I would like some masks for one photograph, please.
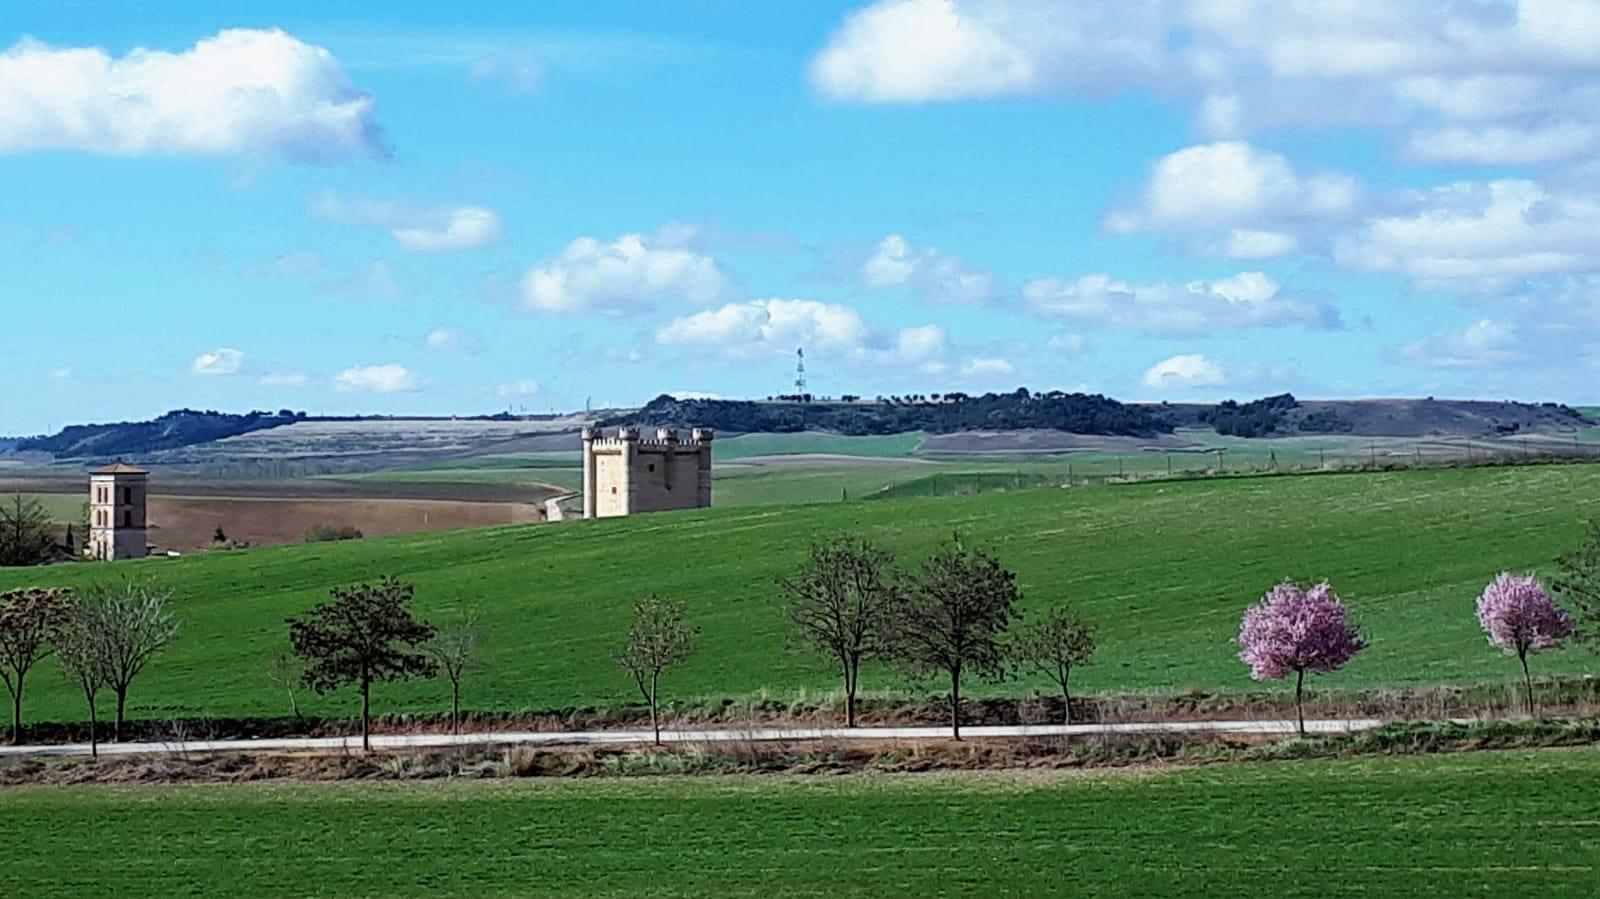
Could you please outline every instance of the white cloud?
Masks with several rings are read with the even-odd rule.
[[[261,386],[272,388],[278,387],[295,388],[307,386],[310,382],[310,377],[302,373],[280,373],[263,376],[260,380]]]
[[[1338,243],[1335,258],[1353,268],[1405,274],[1422,286],[1445,286],[1488,291],[1500,290],[1529,277],[1600,271],[1600,200],[1581,196],[1556,196],[1531,180],[1502,180],[1485,184],[1464,182],[1410,195],[1411,210],[1370,217],[1361,228]]]
[[[1227,278],[1182,284],[1160,283],[1137,285],[1117,280],[1106,274],[1091,274],[1069,281],[1057,278],[1036,279],[1023,286],[1023,297],[1029,308],[1038,315],[1069,318],[1105,326],[1134,328],[1157,332],[1209,332],[1222,329],[1285,327],[1339,328],[1338,312],[1328,303],[1319,303],[1283,290],[1280,284],[1261,272],[1242,272]]]
[[[1095,97],[1126,89],[1192,102],[1200,132],[1225,139],[1291,126],[1377,127],[1422,160],[1493,165],[1542,163],[1583,158],[1595,152],[1594,130],[1600,129],[1600,5],[1588,0],[1474,0],[1446,3],[1396,2],[1389,0],[1228,0],[1221,2],[1142,0],[880,0],[848,15],[813,60],[810,79],[821,94],[834,99],[865,102],[923,102],[1053,93]]]
[[[803,346],[815,352],[839,352],[852,350],[862,345],[869,333],[868,325],[855,310],[841,305],[801,299],[759,299],[706,310],[673,320],[658,332],[657,339],[662,344],[713,349],[733,355],[790,351]]]
[[[930,247],[919,247],[911,244],[901,235],[891,234],[881,240],[873,253],[862,266],[861,274],[866,284],[875,287],[909,285],[926,301],[950,303],[976,303],[993,299],[997,291],[991,273],[970,267],[959,259]]]
[[[714,259],[696,252],[685,243],[692,234],[670,227],[653,236],[626,234],[607,244],[592,237],[582,237],[569,244],[562,252],[529,270],[521,282],[522,307],[528,311],[550,314],[590,312],[617,313],[649,307],[666,298],[701,303],[713,300],[725,292],[728,280]]]
[[[538,381],[530,379],[518,379],[508,383],[499,385],[496,389],[497,395],[503,398],[524,398],[537,395],[542,390]]]
[[[485,207],[472,205],[428,208],[407,202],[374,200],[367,198],[343,198],[328,194],[312,205],[317,214],[340,221],[349,221],[385,229],[405,249],[422,252],[441,252],[477,249],[500,241],[504,231],[502,221],[496,212]]]
[[[1524,358],[1516,333],[1507,325],[1485,318],[1460,330],[1438,333],[1402,346],[1399,351],[1402,358],[1420,365],[1447,368],[1499,365]]]
[[[215,351],[204,353],[195,358],[191,367],[195,374],[205,376],[226,376],[238,373],[244,364],[245,354],[235,349],[227,348],[220,348]]]
[[[460,331],[448,327],[440,326],[432,329],[424,336],[423,343],[426,348],[433,351],[448,351],[458,348],[464,340],[464,336]]]
[[[1150,367],[1144,374],[1141,381],[1144,386],[1154,389],[1180,389],[1225,386],[1228,382],[1227,374],[1220,364],[1201,354],[1180,354],[1165,359]]]
[[[1037,0],[881,0],[851,14],[812,62],[811,77],[816,90],[833,99],[872,102],[914,102],[967,99],[1060,90],[1097,93],[1125,82],[1149,83],[1163,64],[1157,2],[1153,0],[1123,0],[1116,4],[1041,2]]]
[[[50,379],[55,380],[69,380],[73,378],[74,374],[74,369],[69,366],[63,366],[52,370],[49,374]]]
[[[115,59],[100,48],[56,48],[25,38],[0,55],[0,153],[60,149],[115,155],[183,154],[275,156],[302,163],[386,154],[371,96],[356,88],[339,62],[326,49],[305,43],[280,30],[231,29],[202,40],[181,54],[141,48]]]
[[[1241,258],[1265,258],[1290,252],[1298,244],[1291,232],[1306,225],[1343,218],[1354,212],[1359,192],[1355,179],[1336,173],[1301,174],[1283,156],[1260,150],[1238,140],[1188,147],[1158,160],[1138,202],[1109,214],[1106,225],[1116,232],[1163,231],[1180,233],[1225,232],[1224,240],[1207,246],[1214,253]]]
[[[1016,368],[1011,362],[1003,358],[993,357],[974,357],[966,360],[963,364],[960,371],[963,376],[973,378],[987,378],[1011,376],[1016,374]]]
[[[1055,353],[1068,358],[1075,358],[1086,354],[1089,350],[1090,345],[1088,339],[1082,335],[1064,331],[1052,334],[1045,342],[1045,347]]]
[[[333,378],[333,385],[336,390],[351,392],[367,392],[381,394],[389,394],[417,390],[421,384],[420,378],[399,363],[346,368]]]

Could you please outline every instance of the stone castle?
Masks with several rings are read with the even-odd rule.
[[[120,463],[90,471],[90,532],[87,552],[91,558],[104,561],[147,557],[148,553],[148,471]]]
[[[614,438],[606,438],[598,427],[585,427],[582,432],[583,454],[583,518],[615,517],[647,512],[709,507],[712,503],[712,429],[694,428],[689,442],[681,442],[676,428],[657,429],[655,440],[641,439],[638,428],[622,427]]]

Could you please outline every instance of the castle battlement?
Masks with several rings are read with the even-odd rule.
[[[709,428],[690,428],[687,441],[678,428],[657,428],[652,437],[645,437],[637,427],[621,427],[609,438],[600,427],[590,426],[582,430],[584,501],[584,518],[621,516],[644,512],[703,507],[711,505],[712,449],[715,433]]]

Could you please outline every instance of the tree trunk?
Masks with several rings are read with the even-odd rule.
[[[114,741],[121,743],[123,736],[123,728],[125,716],[125,705],[127,690],[127,686],[122,686],[116,689],[116,711],[114,727]]]
[[[1297,732],[1300,737],[1305,737],[1305,728],[1302,699],[1303,691],[1304,671],[1298,669],[1295,692],[1295,700],[1297,715]]]
[[[960,674],[959,669],[953,669],[951,673],[952,679],[951,704],[950,708],[953,739],[957,741],[961,741],[960,730]]]
[[[297,698],[293,689],[287,689],[288,697],[291,703],[292,712],[297,723],[301,721],[303,716],[298,706]]]
[[[658,675],[652,673],[648,699],[649,701],[652,728],[654,736],[654,743],[659,746],[661,742],[661,734],[658,713],[658,698],[657,693]]]
[[[858,678],[858,662],[854,665],[847,661],[845,674],[846,696],[846,728],[854,728],[856,724],[856,693]]]
[[[459,724],[459,682],[452,680],[452,711],[451,715],[452,731],[453,735],[459,735],[460,731]]]
[[[1528,710],[1530,717],[1537,717],[1534,701],[1533,687],[1527,659],[1527,654],[1525,650],[1519,653],[1519,656],[1524,673]]]
[[[1071,709],[1071,699],[1068,678],[1070,676],[1062,676],[1061,685],[1063,690],[1064,710],[1063,721],[1064,725],[1070,726],[1072,722]]]
[[[97,711],[95,695],[92,691],[86,691],[90,714],[90,733],[91,759],[98,759],[97,716]]]
[[[11,739],[12,745],[19,745],[22,741],[21,735],[22,723],[22,701],[23,685],[22,678],[18,677],[13,695],[13,713]]]
[[[361,687],[362,696],[361,717],[361,725],[362,747],[364,752],[370,752],[370,680],[363,679]]]

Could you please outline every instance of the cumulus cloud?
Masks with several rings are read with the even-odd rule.
[[[301,162],[321,162],[386,154],[372,96],[356,88],[340,63],[326,49],[305,43],[280,30],[231,29],[202,40],[179,53],[140,48],[116,59],[100,48],[56,48],[25,38],[0,55],[0,153],[36,150],[73,150],[112,155],[261,155]]]
[[[1399,355],[1410,362],[1431,367],[1452,368],[1497,365],[1524,359],[1517,335],[1508,325],[1485,318],[1458,330],[1438,333],[1400,347]]]
[[[1263,151],[1239,140],[1188,147],[1158,160],[1138,200],[1108,215],[1106,225],[1115,232],[1163,231],[1184,234],[1222,234],[1205,246],[1215,254],[1240,258],[1268,258],[1293,251],[1299,244],[1292,232],[1302,227],[1347,217],[1355,210],[1359,193],[1355,179],[1338,173],[1299,173],[1283,155]]]
[[[421,386],[421,379],[401,364],[390,363],[380,365],[358,366],[345,369],[334,377],[333,385],[336,390],[347,392],[363,392],[381,394],[389,394],[413,391]]]
[[[1261,272],[1242,272],[1230,277],[1211,281],[1192,281],[1185,284],[1160,283],[1137,285],[1117,280],[1103,273],[1082,276],[1072,281],[1049,277],[1026,283],[1022,295],[1029,309],[1038,315],[1069,318],[1105,326],[1135,328],[1155,332],[1206,332],[1225,329],[1287,327],[1339,328],[1339,314],[1331,304],[1314,301],[1284,290],[1278,282]]]
[[[373,226],[388,231],[402,248],[422,252],[441,252],[477,249],[498,242],[503,236],[503,225],[498,213],[485,207],[471,205],[430,208],[407,202],[374,200],[367,198],[342,198],[330,195],[322,198],[314,204],[315,211],[329,218]]]
[[[1214,137],[1236,137],[1287,126],[1372,126],[1399,137],[1421,161],[1500,165],[1582,158],[1595,150],[1590,132],[1600,124],[1594,101],[1600,84],[1600,7],[1587,0],[1498,0],[1446,4],[1304,0],[1234,0],[1208,3],[1108,0],[881,0],[848,15],[812,61],[811,82],[827,98],[860,102],[922,102],[1050,93],[1083,96],[1131,89],[1192,101],[1200,131]]]
[[[913,246],[901,235],[891,234],[881,240],[872,254],[862,265],[861,274],[866,285],[875,287],[909,285],[922,298],[931,302],[952,303],[973,303],[991,300],[996,296],[995,280],[990,273],[967,265],[959,259],[930,247]]]
[[[727,289],[727,277],[714,259],[697,252],[687,244],[693,233],[669,227],[654,235],[626,234],[608,243],[592,237],[580,237],[553,257],[528,270],[521,282],[522,309],[547,314],[594,312],[616,314],[650,307],[663,300],[680,300],[697,303],[713,301]]]
[[[936,324],[907,327],[892,332],[872,327],[853,307],[807,299],[759,299],[706,310],[671,321],[657,332],[656,341],[663,345],[698,349],[730,360],[784,356],[803,346],[809,357],[833,358],[860,368],[898,368],[928,374],[944,372],[950,341],[944,328]]]
[[[996,357],[974,357],[966,360],[959,371],[964,377],[975,378],[988,378],[1012,376],[1016,374],[1016,367],[1007,359]]]
[[[235,349],[227,348],[220,348],[211,352],[203,353],[194,359],[191,368],[195,374],[203,376],[226,376],[238,373],[244,364],[246,354]]]
[[[1061,91],[1099,92],[1128,82],[1149,83],[1164,66],[1157,0],[1123,0],[1116,4],[1039,2],[1035,0],[882,0],[850,15],[810,65],[814,88],[828,98],[869,102],[924,102]]]
[[[1202,354],[1182,354],[1172,356],[1153,365],[1144,374],[1140,382],[1146,387],[1156,389],[1181,389],[1225,386],[1228,382],[1228,376],[1222,365]]]
[[[1227,385],[1227,374],[1220,365],[1204,355],[1196,354],[1182,354],[1166,358],[1150,367],[1141,379],[1142,384],[1153,389],[1188,389],[1192,387],[1221,387]]]
[[[428,350],[441,352],[457,349],[462,345],[466,336],[458,330],[448,327],[440,326],[432,329],[423,337],[423,346]]]
[[[1583,196],[1556,196],[1535,181],[1503,180],[1486,183],[1463,182],[1409,195],[1409,209],[1370,217],[1358,230],[1342,239],[1336,249],[1336,258],[1345,265],[1365,270],[1402,273],[1425,287],[1452,287],[1486,291],[1502,290],[1528,277],[1600,271],[1600,200]]]

